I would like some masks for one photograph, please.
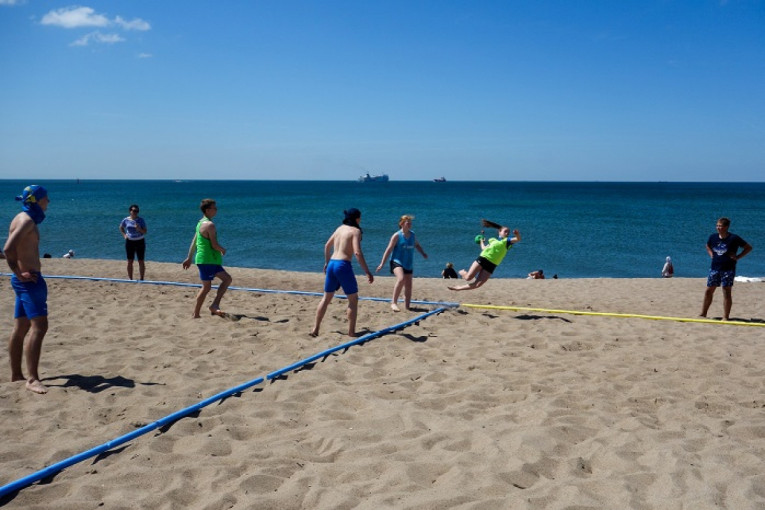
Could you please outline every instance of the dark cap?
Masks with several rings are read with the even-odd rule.
[[[344,215],[345,215],[344,219],[342,223],[349,226],[360,228],[357,220],[361,217],[361,213],[358,209],[354,208],[349,209],[344,211]]]

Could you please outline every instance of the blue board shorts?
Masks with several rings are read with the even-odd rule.
[[[25,317],[29,319],[48,315],[47,304],[47,296],[48,294],[47,285],[40,272],[36,272],[38,278],[36,282],[25,282],[18,279],[16,275],[11,276],[11,284],[16,294],[16,300],[14,316],[16,319]]]
[[[339,260],[331,259],[327,265],[324,289],[325,293],[335,293],[341,286],[346,295],[354,294],[358,292],[358,288],[351,262],[346,260]]]
[[[707,287],[732,287],[734,283],[735,275],[735,269],[731,270],[710,270],[708,277],[707,283]]]
[[[199,276],[201,281],[212,281],[218,273],[226,271],[221,265],[211,264],[198,264]]]

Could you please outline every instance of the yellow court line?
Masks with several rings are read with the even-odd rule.
[[[765,323],[755,322],[733,321],[725,321],[702,318],[669,317],[634,314],[583,311],[550,309],[513,306],[506,306],[469,304],[461,303],[461,307],[484,309],[523,311],[530,311],[552,313],[559,313],[579,315],[631,318],[636,318],[652,320],[662,320],[682,322],[708,323],[729,325],[744,326],[765,327]]]

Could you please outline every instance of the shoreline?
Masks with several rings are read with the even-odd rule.
[[[411,326],[318,359],[307,366],[237,394],[110,451],[70,467],[1,501],[8,508],[252,508],[442,508],[452,506],[538,509],[573,506],[636,508],[670,506],[757,508],[765,504],[760,465],[765,454],[762,328],[572,315],[546,312],[475,309],[464,306],[424,319]],[[229,291],[222,303],[238,320],[207,316],[191,321],[195,288],[49,278],[50,325],[39,368],[50,393],[38,396],[3,378],[0,387],[1,432],[6,439],[0,458],[0,486],[146,425],[222,391],[348,341],[344,334],[345,306],[339,299],[331,304],[318,339],[308,337],[318,296]],[[476,291],[451,293],[442,279],[415,278],[413,299],[488,304],[684,316],[697,315],[706,282],[702,279],[660,279],[492,280]],[[229,268],[235,286],[321,292],[323,274]],[[43,274],[124,279],[124,261],[43,258]],[[360,302],[358,329],[375,332],[426,313],[430,305],[394,314],[386,301]],[[765,285],[736,284],[732,317],[761,321]],[[197,271],[175,264],[147,263],[148,279],[197,283]],[[392,291],[393,277],[381,277],[372,286],[360,281],[360,295],[387,298]],[[13,309],[12,293],[6,276],[0,310],[10,326]],[[717,293],[709,316],[719,316],[723,297]]]
[[[106,265],[109,272],[116,274],[120,272],[120,268],[124,269],[125,260],[123,259],[77,257],[65,260],[61,257],[54,257],[45,259],[41,259],[44,269],[47,263],[52,271],[63,271],[62,267],[59,263],[73,263],[79,261],[85,263],[76,267],[83,267],[87,270],[94,271],[91,263],[102,263]],[[274,272],[299,275],[319,275],[321,271],[305,271],[276,269],[241,266],[232,266],[224,265],[224,268],[241,271]],[[652,281],[665,279],[658,276],[654,277],[622,277],[601,276],[597,277],[560,277],[556,279],[550,277],[543,280],[572,280],[576,281],[587,280],[647,280]],[[146,259],[146,264],[162,267],[162,274],[168,271],[172,272],[173,266],[180,266],[180,263],[155,261]],[[737,280],[737,283],[759,283],[758,279],[765,279],[765,275],[759,276],[737,275],[736,278],[745,278],[750,281]],[[492,276],[492,281],[519,281],[529,279],[525,277]],[[432,276],[420,276],[415,273],[414,280],[435,281],[442,281],[446,282],[454,281]],[[695,277],[682,276],[666,279],[667,280],[701,280],[706,281],[706,275]],[[389,273],[386,266],[385,270],[375,274],[375,278],[393,278]],[[119,268],[112,268],[111,264],[119,264]],[[53,272],[50,274],[62,274]],[[0,272],[9,272],[5,270]]]
[[[470,291],[455,292],[445,288],[456,281],[439,278],[419,277],[415,275],[413,285],[413,300],[448,303],[477,303],[514,306],[682,317],[697,318],[706,285],[706,278],[570,278],[535,280],[523,278],[494,278],[481,288]],[[224,266],[233,278],[232,286],[238,287],[323,293],[324,273],[234,267]],[[108,259],[42,259],[43,274],[62,276],[66,275],[126,279],[125,262]],[[737,282],[734,286],[734,299],[733,316],[742,319],[763,319],[758,302],[762,302],[764,286],[760,289],[759,282]],[[146,261],[146,281],[168,281],[199,285],[198,274],[194,266],[184,271],[179,264]],[[395,278],[380,271],[371,285],[358,275],[359,297],[390,298]],[[688,303],[683,299],[670,299],[656,307],[656,298],[639,299],[639,295],[648,295],[657,291],[688,297]],[[720,316],[722,304],[722,293],[717,291],[709,317]]]

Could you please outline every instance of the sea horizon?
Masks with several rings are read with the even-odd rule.
[[[413,230],[429,257],[415,256],[414,276],[438,278],[446,262],[452,262],[457,269],[468,267],[480,251],[472,239],[481,231],[480,221],[482,217],[521,230],[522,241],[515,245],[492,277],[499,278],[525,278],[530,271],[543,269],[548,278],[556,274],[561,278],[658,278],[666,256],[673,257],[677,277],[706,277],[710,263],[704,245],[720,215],[732,218],[731,231],[740,235],[754,247],[753,252],[739,263],[739,276],[765,277],[765,235],[760,226],[765,223],[765,183],[731,182],[727,183],[650,181],[398,181],[371,183],[329,180],[289,180],[77,179],[0,179],[3,201],[2,220],[7,225],[19,209],[14,199],[28,183],[47,186],[52,200],[41,229],[41,254],[59,257],[72,248],[79,257],[124,260],[124,242],[117,228],[131,203],[137,203],[148,226],[146,261],[179,262],[184,259],[200,213],[199,200],[209,197],[218,200],[219,212],[215,219],[221,243],[227,250],[223,266],[314,272],[323,270],[323,244],[342,219],[342,211],[354,206],[362,211],[363,251],[369,267],[374,271],[401,214],[414,214]],[[496,232],[486,228],[486,236],[496,236]],[[387,265],[378,274],[389,275]]]

